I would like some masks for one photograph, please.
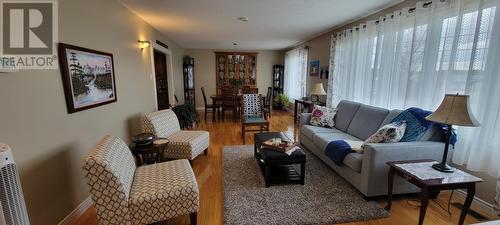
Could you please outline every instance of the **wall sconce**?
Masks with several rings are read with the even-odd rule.
[[[141,50],[150,46],[150,41],[140,40],[138,40],[139,47]]]

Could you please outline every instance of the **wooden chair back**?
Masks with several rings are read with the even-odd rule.
[[[206,108],[208,104],[207,101],[206,94],[204,88],[205,87],[201,87],[202,94],[203,96],[204,104],[205,108]]]
[[[236,92],[234,88],[232,87],[223,87],[221,90],[222,102],[222,106],[225,107],[235,107],[236,105]]]
[[[268,88],[265,101],[264,105],[267,107],[269,107],[271,103],[273,95],[272,97],[272,87],[268,87]]]
[[[243,94],[258,94],[258,88],[248,86],[244,86],[243,89]]]

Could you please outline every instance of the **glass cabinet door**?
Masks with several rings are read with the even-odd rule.
[[[226,75],[226,57],[223,55],[218,55],[217,58],[217,74],[219,82],[219,84],[223,84],[225,83]]]
[[[251,85],[255,85],[256,83],[256,57],[254,56],[248,56],[249,60],[249,84]]]

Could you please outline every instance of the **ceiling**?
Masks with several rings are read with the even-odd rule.
[[[401,1],[398,0],[266,0],[120,0],[123,4],[154,27],[184,48],[201,49],[226,49],[249,50],[273,50],[287,48],[313,37],[334,27],[369,14]],[[237,17],[248,17],[248,22],[239,21]],[[236,42],[236,47],[232,44]]]

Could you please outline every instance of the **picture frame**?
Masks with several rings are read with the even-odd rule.
[[[309,71],[310,76],[319,76],[320,63],[319,60],[314,60],[316,61],[311,61],[310,64],[310,73]]]
[[[58,48],[59,60],[68,113],[72,113],[112,103],[117,101],[115,78],[114,67],[113,54],[86,48],[63,43],[59,43]]]

